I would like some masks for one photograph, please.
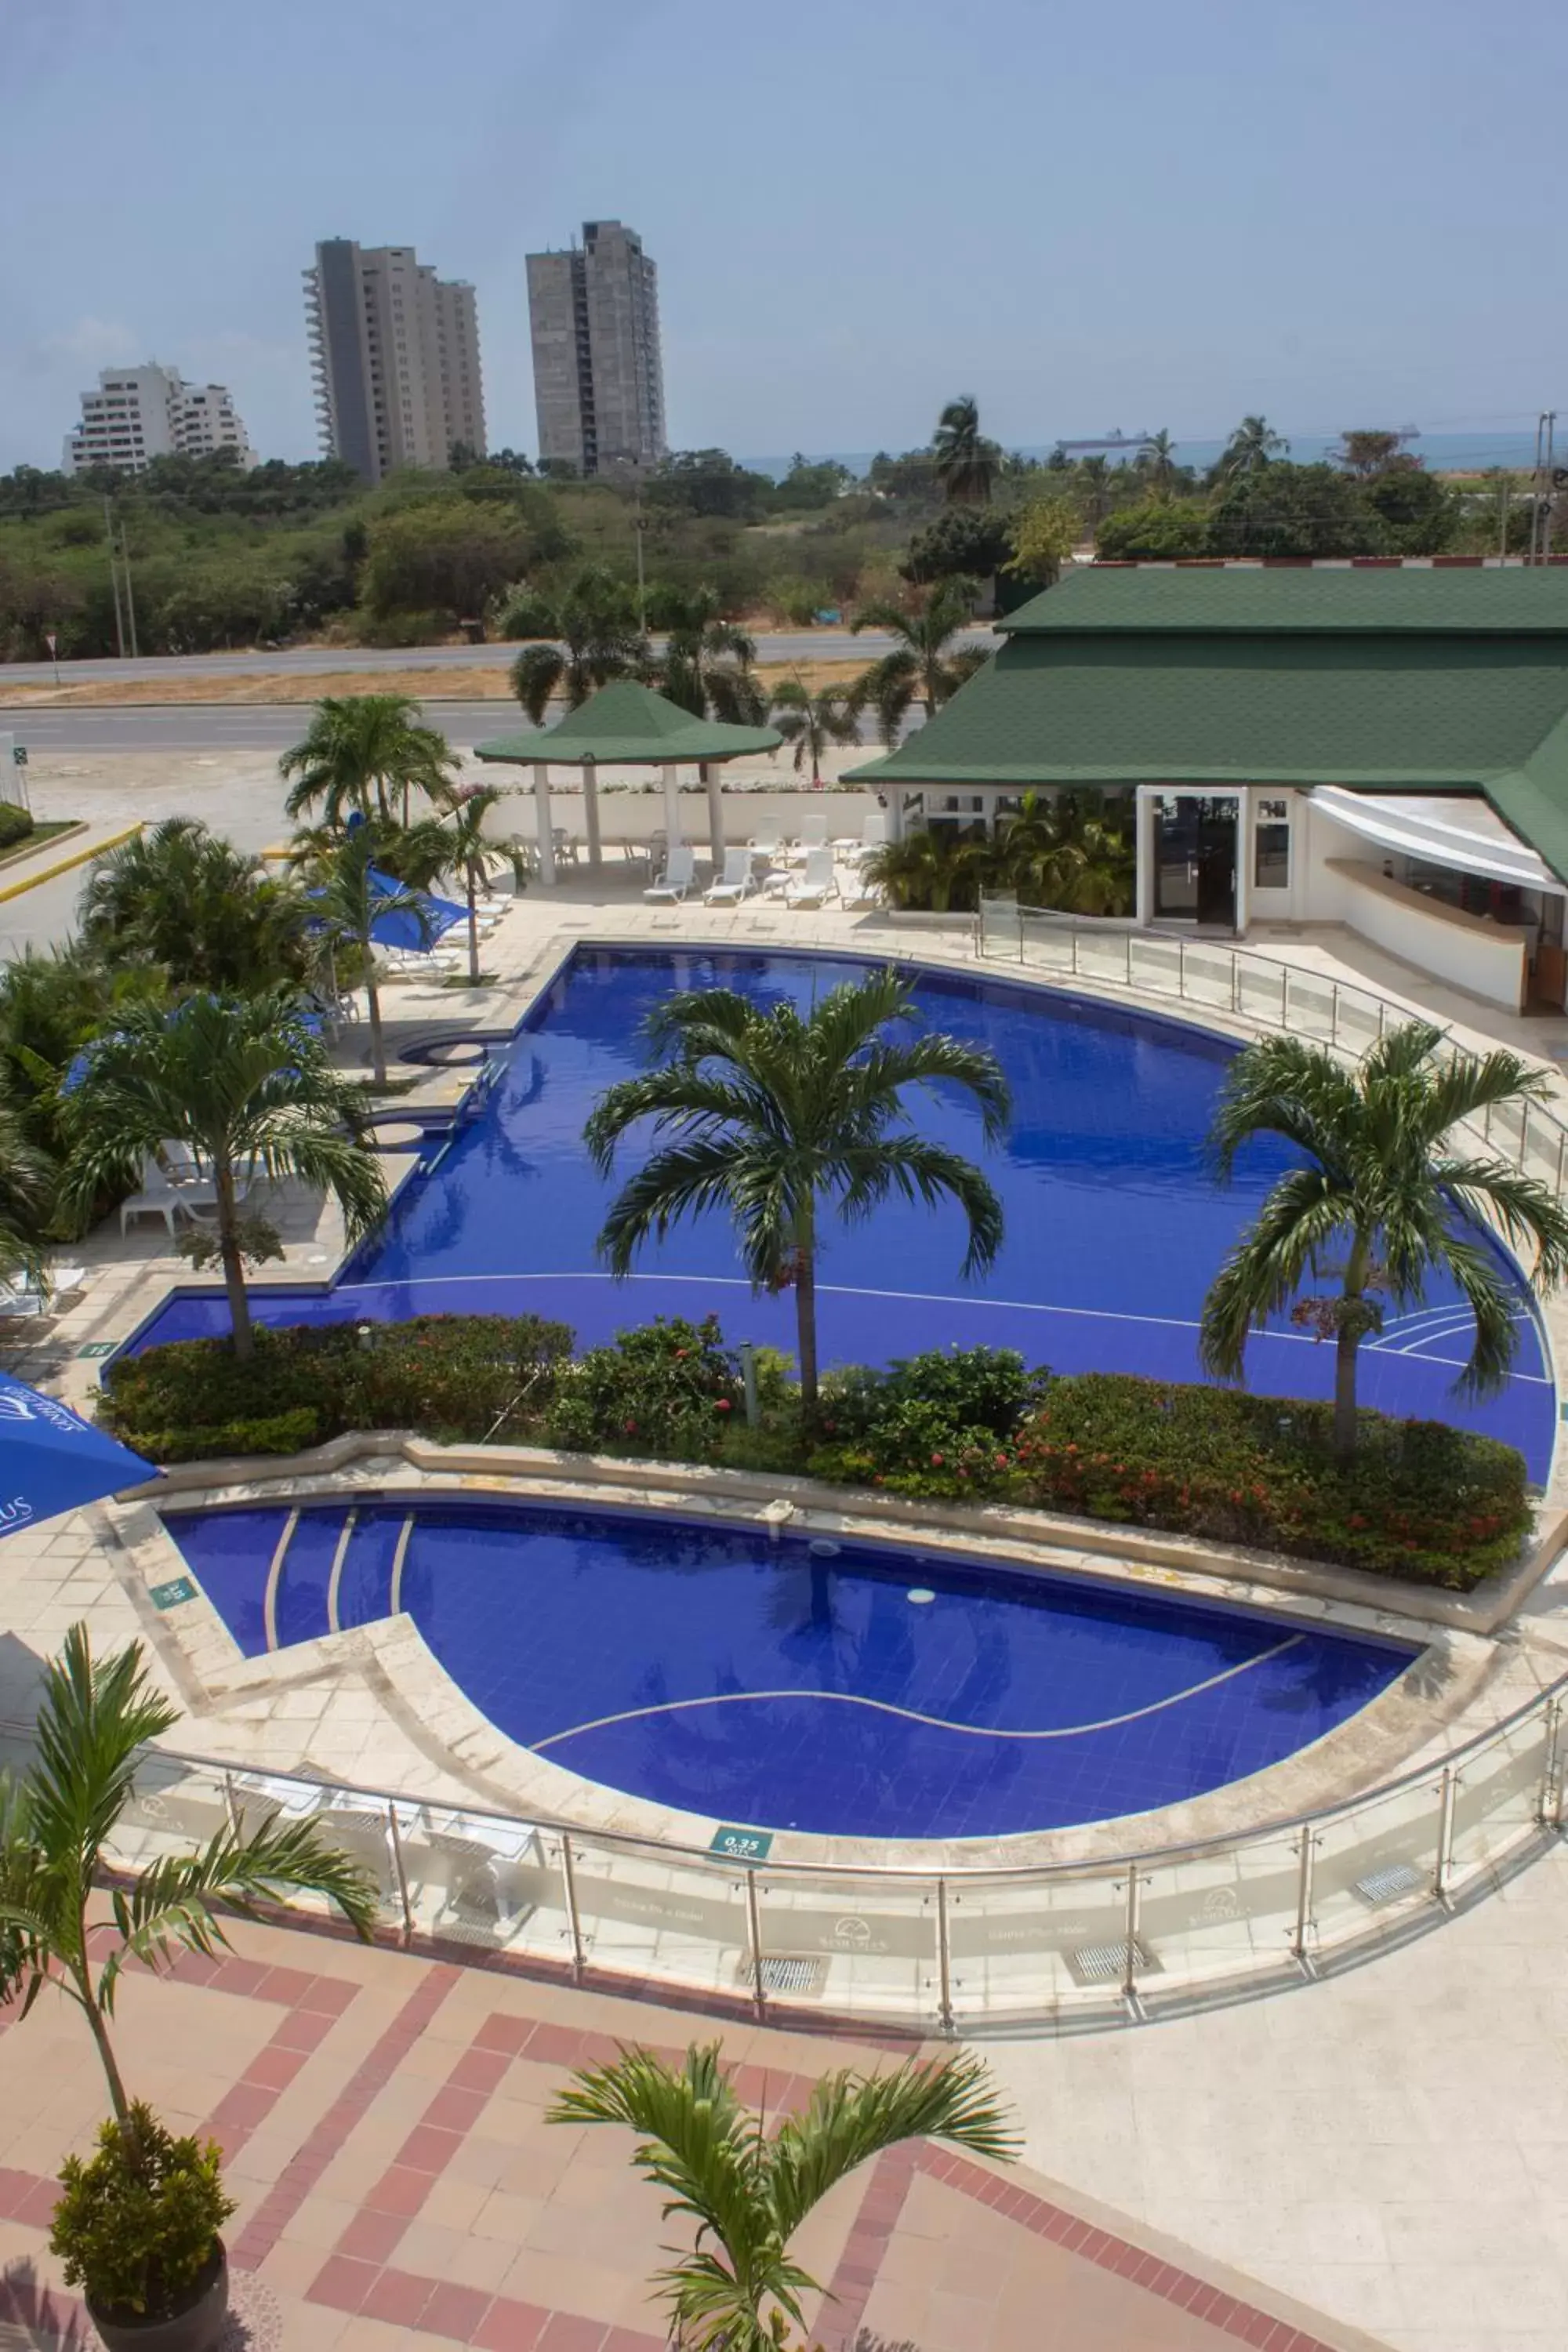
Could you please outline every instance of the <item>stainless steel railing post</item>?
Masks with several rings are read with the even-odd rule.
[[[1142,1883],[1136,1864],[1130,1864],[1128,1870],[1124,1930],[1125,1937],[1125,1959],[1122,1993],[1130,2011],[1136,2013],[1138,2006],[1137,1976],[1139,1952],[1138,1940]]]
[[[1440,1801],[1437,1847],[1434,1875],[1433,1892],[1438,1901],[1447,1907],[1448,1885],[1451,1875],[1456,1801],[1459,1777],[1450,1766],[1444,1766],[1440,1780]]]
[[[1521,1170],[1524,1169],[1527,1158],[1530,1104],[1527,1099],[1522,1106],[1519,1148],[1517,1163]]]
[[[1560,1129],[1555,1186],[1556,1196],[1560,1199],[1563,1189],[1564,1167],[1564,1155],[1568,1149],[1568,1129]]]
[[[752,1976],[754,2006],[759,2023],[766,2020],[766,1996],[763,1979],[763,1964],[755,1870],[748,1868],[745,1873],[748,1937]]]
[[[1560,1771],[1560,1739],[1563,1710],[1560,1700],[1552,1697],[1545,1706],[1546,1743],[1537,1814],[1538,1824],[1544,1831],[1553,1831],[1561,1827],[1563,1797]]]
[[[403,1936],[405,1947],[413,1942],[414,1921],[401,1836],[395,1805],[389,1803],[386,1810],[391,1847],[403,1920]]]
[[[1308,1828],[1303,1828],[1299,1851],[1300,1860],[1296,1921],[1291,1948],[1292,1955],[1304,1969],[1310,1972],[1310,1939],[1313,1930],[1313,1881],[1317,1836]]]
[[[575,1880],[574,1853],[569,1834],[562,1831],[560,1840],[563,1897],[572,1946],[572,1963],[574,1981],[581,1983],[584,1967],[584,1950]]]
[[[1340,994],[1337,980],[1331,985],[1331,1047],[1337,1049],[1339,1043],[1338,1032]]]
[[[941,2026],[944,2034],[952,2035],[955,2030],[952,1991],[950,1938],[946,1879],[940,1877],[936,1880],[937,1935],[939,1974],[939,2008]]]

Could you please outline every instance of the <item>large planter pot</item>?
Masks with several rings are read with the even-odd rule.
[[[144,2318],[124,2313],[115,2316],[87,2295],[87,2310],[107,2352],[214,2352],[227,2318],[229,2284],[226,2249],[219,2239],[211,2262],[192,2290],[192,2300],[174,2316]]]

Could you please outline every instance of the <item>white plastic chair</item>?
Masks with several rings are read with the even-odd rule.
[[[824,809],[814,809],[807,812],[802,820],[799,835],[786,854],[792,862],[803,862],[808,858],[812,851],[827,845],[827,812]]]
[[[735,904],[756,888],[752,868],[752,851],[748,847],[731,847],[726,849],[722,873],[704,892],[705,902],[711,904]]]
[[[174,1234],[176,1216],[195,1207],[216,1207],[216,1191],[210,1183],[195,1178],[177,1183],[156,1157],[143,1159],[140,1191],[120,1203],[121,1234],[125,1234],[131,1218],[153,1214],[162,1218],[171,1237]]]
[[[886,845],[889,839],[889,817],[885,812],[875,812],[866,816],[859,839],[837,842],[835,845],[848,863],[857,864],[878,849]]]
[[[682,901],[695,886],[695,856],[690,845],[678,842],[668,849],[660,882],[644,890],[644,901],[671,903]]]
[[[821,906],[830,897],[837,897],[838,891],[833,850],[825,843],[807,849],[803,873],[787,881],[783,895],[791,906]]]
[[[762,835],[752,837],[748,845],[753,861],[770,864],[776,862],[784,856],[784,845],[776,827]]]

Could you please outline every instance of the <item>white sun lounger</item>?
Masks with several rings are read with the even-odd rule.
[[[726,849],[722,875],[712,882],[703,895],[708,904],[735,904],[756,888],[752,868],[752,852],[748,846]]]
[[[678,842],[668,849],[660,880],[643,891],[645,901],[652,903],[673,903],[683,901],[696,884],[695,856],[690,845]]]
[[[803,872],[787,882],[782,893],[791,906],[821,906],[828,898],[839,895],[832,847],[823,844],[808,849]]]

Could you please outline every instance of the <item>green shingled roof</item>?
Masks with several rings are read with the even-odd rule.
[[[849,772],[867,784],[1028,784],[1187,782],[1334,784],[1381,790],[1479,792],[1562,877],[1568,880],[1568,572],[1141,571],[1082,572],[1007,619],[1008,640],[992,661],[898,751]],[[1410,617],[1426,597],[1428,624]]]
[[[601,688],[552,727],[478,743],[473,750],[479,760],[518,764],[652,764],[718,761],[775,749],[783,739],[774,729],[730,725],[698,718],[652,689],[632,681],[618,681]]]
[[[1194,566],[1083,566],[1068,572],[1059,584],[995,622],[998,631],[1013,636],[1065,631],[1346,631],[1444,633],[1568,633],[1568,566],[1481,568]]]

